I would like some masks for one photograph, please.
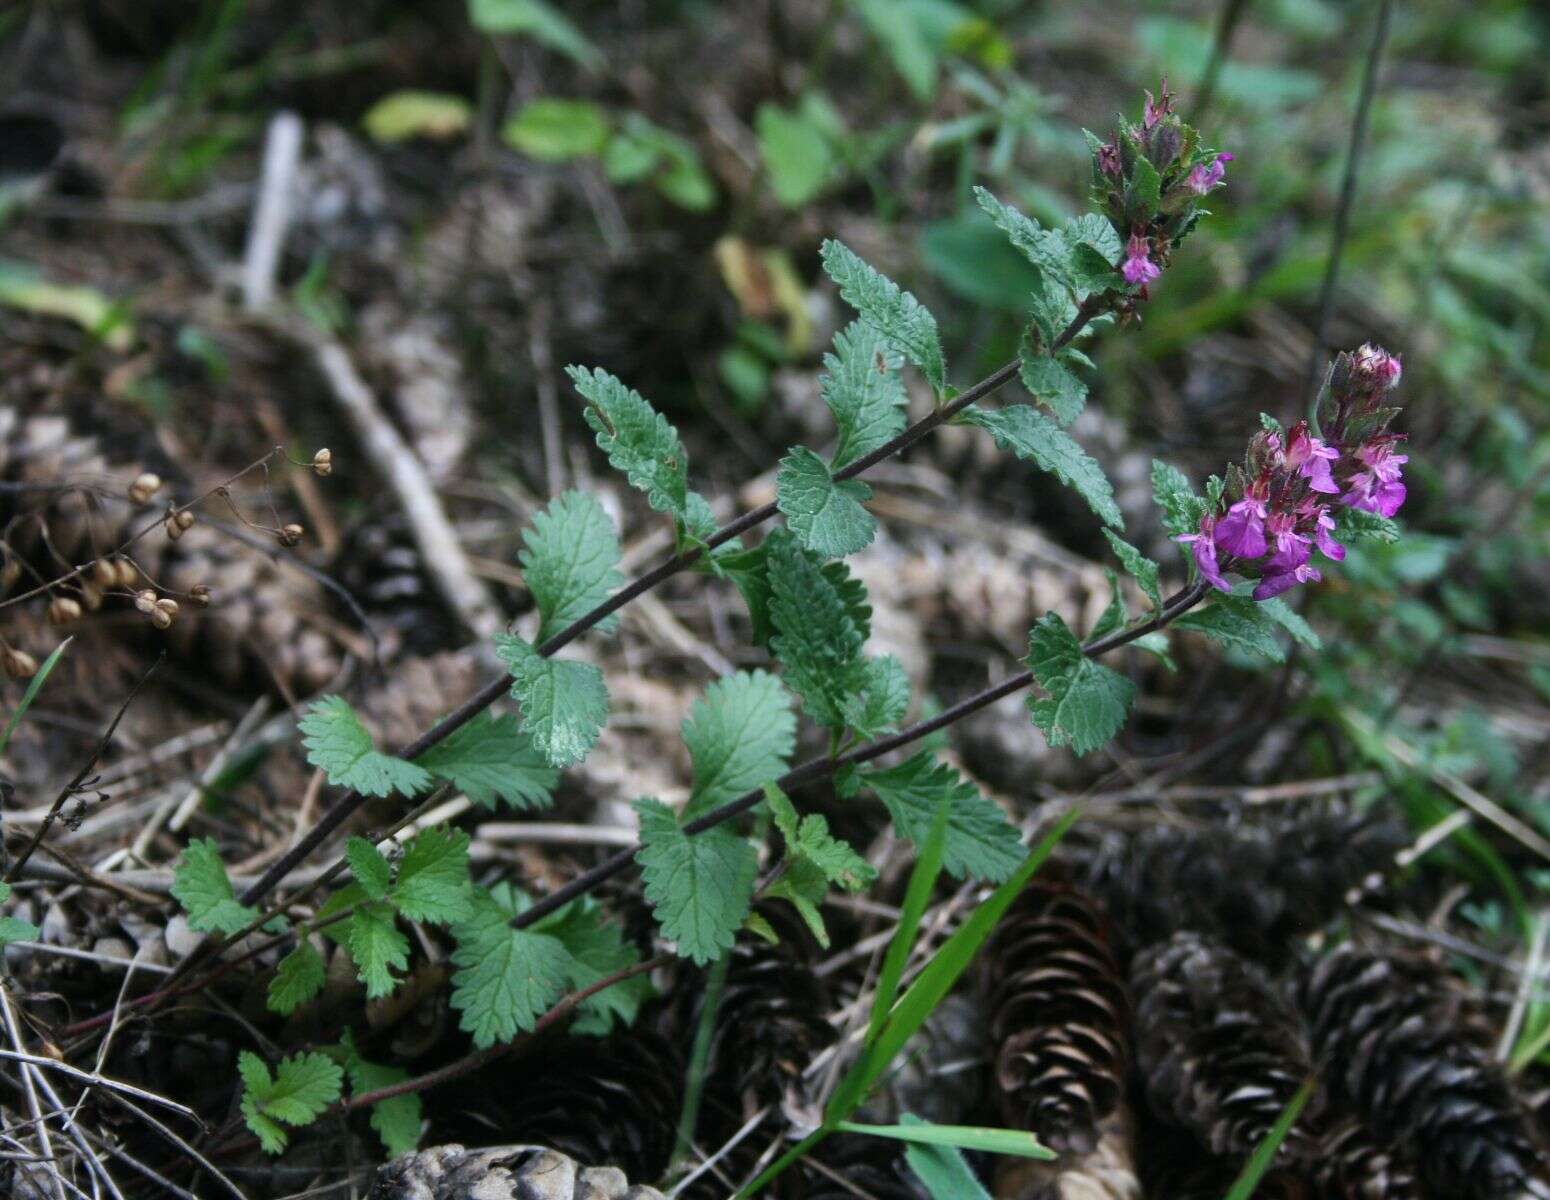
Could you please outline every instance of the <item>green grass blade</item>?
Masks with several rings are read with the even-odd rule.
[[[9,719],[4,729],[0,734],[0,753],[3,753],[16,727],[33,702],[46,680],[73,639],[69,637],[59,644],[47,658],[30,681],[18,706]]]
[[[1257,1147],[1224,1200],[1249,1200],[1269,1167],[1277,1151],[1315,1090],[1317,1080],[1311,1077],[1296,1092],[1262,1143]]]
[[[1054,1152],[1041,1145],[1031,1133],[1008,1129],[973,1126],[939,1125],[926,1123],[883,1126],[862,1124],[843,1121],[836,1126],[838,1131],[864,1134],[919,1144],[952,1147],[1052,1161],[1056,1156]]]
[[[960,1151],[954,1147],[912,1143],[905,1146],[905,1158],[912,1172],[925,1188],[932,1200],[991,1200],[990,1195],[979,1182]],[[900,1114],[900,1122],[908,1126],[920,1126],[928,1123],[911,1113]]]
[[[944,798],[934,816],[931,829],[922,846],[911,875],[896,932],[889,945],[880,971],[864,1045],[869,1047],[876,1041],[893,1007],[904,971],[918,935],[919,927],[941,869],[950,812],[950,798]],[[841,1119],[853,1111],[867,1082],[853,1066],[837,1087],[826,1112],[826,1119]]]
[[[872,1040],[844,1078],[826,1110],[826,1122],[831,1125],[846,1119],[957,981],[1008,908],[1081,813],[1076,807],[1064,815],[1011,877],[996,890],[940,948],[888,1016],[881,1032]]]
[[[791,1165],[807,1154],[814,1146],[826,1138],[832,1130],[820,1127],[789,1150],[755,1179],[736,1193],[730,1200],[747,1200],[755,1195],[781,1174]]]

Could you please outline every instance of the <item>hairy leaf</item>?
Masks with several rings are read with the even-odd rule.
[[[481,713],[440,743],[427,750],[415,760],[433,774],[453,784],[473,802],[493,810],[499,798],[517,810],[548,808],[560,773],[547,763],[514,715]]]
[[[601,670],[583,662],[541,657],[529,643],[513,635],[496,638],[497,655],[506,663],[513,677],[512,695],[521,705],[523,730],[531,737],[534,747],[551,767],[561,768],[583,760],[595,744],[608,715],[608,697]]]
[[[729,949],[749,909],[757,867],[757,855],[751,843],[721,825],[692,836],[685,833],[671,810],[654,799],[639,799],[634,806],[640,821],[642,847],[636,857],[642,868],[647,899],[652,905],[664,936],[677,943],[678,953],[702,965],[712,961]]]
[[[877,331],[886,343],[916,365],[939,395],[945,390],[945,362],[935,319],[915,297],[866,263],[841,243],[829,240],[824,242],[821,253],[825,271],[838,286],[843,299],[855,307],[863,320]]]
[[[652,509],[672,516],[682,524],[687,524],[687,453],[674,426],[636,391],[605,371],[572,366],[566,370],[581,395],[589,402],[583,414],[614,469],[624,472],[631,485],[644,492]]]
[[[350,705],[341,696],[329,695],[314,702],[299,723],[310,764],[324,771],[330,783],[355,790],[365,796],[386,797],[396,793],[412,797],[428,789],[433,781],[430,774],[420,765],[377,751],[368,732]]]
[[[862,772],[863,785],[875,791],[888,809],[899,834],[920,845],[928,835],[939,804],[946,798],[949,804],[947,832],[942,858],[942,867],[957,878],[973,877],[996,883],[1006,878],[1026,857],[1018,831],[995,804],[983,797],[975,786],[929,752],[922,752],[895,766]]]
[[[1030,633],[1030,652],[1026,661],[1048,697],[1029,696],[1028,705],[1034,720],[1053,747],[1069,745],[1074,753],[1083,755],[1104,745],[1123,727],[1135,689],[1132,681],[1087,657],[1075,637],[1057,614],[1048,613],[1036,623]]]
[[[797,445],[781,460],[777,478],[777,506],[786,515],[788,527],[801,545],[826,557],[841,558],[860,550],[872,542],[876,523],[861,503],[871,497],[871,488],[860,480],[836,481],[824,461],[809,449]]]
[[[460,1028],[471,1035],[477,1048],[484,1048],[533,1028],[537,1019],[563,995],[573,966],[564,945],[554,936],[510,927],[515,908],[488,890],[476,888],[470,901],[471,915],[451,928],[457,944],[451,960],[459,969],[453,976],[452,1006],[461,1012]]]
[[[687,819],[723,805],[783,774],[795,746],[796,723],[788,693],[777,678],[763,671],[740,672],[711,684],[683,721],[682,736],[694,764],[694,787],[683,816]]]
[[[820,390],[840,432],[831,462],[836,471],[882,446],[906,427],[906,394],[898,372],[902,359],[872,326],[858,319],[834,336],[833,352],[824,355]]]
[[[1123,529],[1123,518],[1113,496],[1112,488],[1101,467],[1052,419],[1029,405],[1013,405],[994,411],[971,406],[962,413],[960,419],[988,430],[999,446],[1053,474],[1064,484],[1074,489],[1107,525]]]
[[[621,554],[612,521],[595,497],[577,490],[562,494],[534,516],[533,523],[523,534],[523,550],[518,553],[525,581],[543,617],[535,639],[541,643],[603,602],[624,580],[617,567]],[[598,629],[611,633],[618,625],[616,614],[597,624]]]
[[[175,868],[171,893],[188,914],[190,928],[200,932],[236,933],[247,927],[258,914],[257,910],[238,903],[215,841],[211,839],[193,839],[186,846]]]

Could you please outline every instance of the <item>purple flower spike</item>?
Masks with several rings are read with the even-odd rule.
[[[1349,480],[1347,490],[1341,501],[1346,505],[1391,518],[1404,503],[1408,491],[1401,480],[1401,469],[1409,456],[1394,453],[1395,435],[1382,435],[1359,446],[1354,455],[1365,469],[1357,471]]]
[[[1337,523],[1326,508],[1319,506],[1316,510],[1315,543],[1319,552],[1331,560],[1338,562],[1346,557],[1346,547],[1335,540],[1332,535]]]
[[[1118,147],[1112,142],[1100,146],[1097,155],[1097,160],[1100,171],[1107,176],[1118,181],[1122,176],[1122,163]]]
[[[1265,502],[1252,496],[1247,496],[1230,507],[1225,516],[1217,523],[1215,537],[1218,548],[1230,555],[1243,558],[1257,558],[1265,554],[1268,548],[1263,524],[1267,513]]]
[[[1151,260],[1149,256],[1150,247],[1146,239],[1137,234],[1132,234],[1127,244],[1126,257],[1121,267],[1121,273],[1126,282],[1133,285],[1146,284],[1160,276],[1160,269]]]
[[[1223,182],[1225,177],[1225,164],[1233,159],[1233,155],[1229,153],[1222,153],[1210,164],[1201,163],[1192,168],[1187,180],[1187,185],[1191,191],[1198,195],[1204,195]]]
[[[1399,359],[1381,348],[1370,343],[1365,343],[1352,355],[1352,366],[1356,375],[1377,390],[1391,389],[1398,384],[1402,374],[1402,365]]]
[[[1275,597],[1298,583],[1319,581],[1322,577],[1318,569],[1306,563],[1285,571],[1264,576],[1252,593],[1253,599],[1260,601]]]
[[[1177,536],[1175,540],[1191,546],[1194,559],[1201,576],[1215,588],[1224,592],[1230,592],[1230,586],[1223,577],[1218,562],[1214,533],[1216,522],[1214,517],[1208,514],[1202,517],[1199,532]]]
[[[1295,513],[1274,512],[1266,519],[1265,528],[1274,554],[1267,565],[1273,570],[1287,569],[1305,563],[1311,555],[1311,538],[1297,531],[1298,517]]]
[[[1339,459],[1340,452],[1309,432],[1307,422],[1303,421],[1294,426],[1290,432],[1284,456],[1284,464],[1309,481],[1308,487],[1314,491],[1333,495],[1340,492],[1339,486],[1332,477],[1331,464]]]

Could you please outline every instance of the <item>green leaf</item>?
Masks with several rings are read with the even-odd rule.
[[[638,393],[604,370],[570,366],[566,370],[580,394],[589,402],[583,414],[614,469],[624,473],[632,486],[644,492],[652,508],[687,524],[687,454],[675,428]]]
[[[718,563],[721,572],[735,584],[747,604],[753,627],[752,638],[758,644],[768,647],[776,631],[771,610],[773,592],[770,584],[769,561],[772,550],[781,548],[780,553],[811,554],[796,546],[794,537],[785,529],[777,528],[758,546],[721,556]],[[860,634],[858,646],[870,636],[871,610],[864,585],[852,575],[844,562],[836,560],[823,563],[818,568],[826,587],[831,589],[840,609]]]
[[[1337,528],[1334,536],[1340,541],[1352,543],[1369,540],[1384,544],[1391,544],[1399,540],[1400,528],[1395,521],[1380,515],[1351,507],[1342,507],[1337,514]]]
[[[613,523],[595,497],[577,490],[562,494],[534,516],[533,523],[523,534],[524,549],[518,553],[524,579],[543,617],[535,639],[540,644],[606,600],[625,579],[617,569],[620,551]],[[618,627],[617,615],[598,623],[596,628],[609,633]]]
[[[392,968],[406,969],[409,961],[409,943],[405,934],[397,928],[395,910],[390,903],[366,903],[357,909],[344,923],[338,936],[357,966],[360,980],[365,984],[367,999],[376,999],[392,994],[399,981],[392,973]]]
[[[469,0],[469,17],[472,24],[486,33],[528,35],[543,45],[567,56],[582,66],[595,69],[601,65],[602,57],[598,50],[560,10],[546,0]]]
[[[0,734],[0,753],[4,752],[16,727],[29,709],[49,676],[74,638],[70,637],[63,640],[48,656],[29,681],[21,699],[11,714]]]
[[[1285,660],[1286,652],[1277,635],[1280,624],[1256,602],[1245,598],[1218,594],[1209,606],[1186,613],[1173,622],[1175,628],[1203,634],[1225,647],[1278,663]]]
[[[271,979],[267,993],[267,1008],[281,1015],[288,1015],[320,993],[325,983],[326,967],[323,957],[304,934],[299,936],[297,946],[279,962],[275,976]]]
[[[1170,534],[1176,535],[1192,534],[1198,531],[1201,516],[1206,512],[1206,502],[1195,493],[1187,477],[1176,468],[1155,458],[1152,463],[1151,476],[1154,499],[1163,514],[1163,523]]]
[[[1151,603],[1154,610],[1161,610],[1163,604],[1160,592],[1158,564],[1109,529],[1104,529],[1103,533],[1126,571],[1135,580]]]
[[[541,657],[529,643],[511,635],[496,638],[497,655],[507,664],[514,681],[511,693],[521,706],[523,728],[544,760],[552,767],[561,768],[583,760],[595,744],[608,715],[608,696],[600,668],[577,661]]]
[[[1085,656],[1079,642],[1056,613],[1047,613],[1030,630],[1030,652],[1026,661],[1041,686],[1050,694],[1045,698],[1030,696],[1027,703],[1034,720],[1053,748],[1068,745],[1079,756],[1106,745],[1124,724],[1135,689],[1132,681]]]
[[[1266,614],[1284,629],[1298,642],[1308,649],[1316,651],[1322,649],[1322,642],[1319,636],[1302,616],[1291,608],[1284,599],[1272,598],[1267,600],[1256,602],[1261,613]]]
[[[352,789],[365,796],[386,797],[397,793],[411,798],[428,789],[432,782],[431,774],[421,766],[376,750],[369,734],[349,704],[341,696],[329,695],[314,702],[299,723],[311,765],[323,770],[331,784]]]
[[[514,715],[481,713],[440,743],[421,754],[415,761],[438,777],[447,780],[474,802],[487,809],[495,809],[498,797],[517,810],[548,808],[560,774],[544,760]]]
[[[864,1134],[935,1147],[950,1147],[1053,1161],[1057,1154],[1040,1144],[1032,1133],[1017,1130],[972,1126],[939,1125],[923,1122],[886,1126],[871,1125],[842,1121],[835,1126],[838,1131]]]
[[[501,137],[508,145],[532,158],[550,163],[600,155],[609,139],[611,128],[608,114],[602,107],[589,101],[544,97],[528,101],[501,127]]]
[[[366,895],[373,900],[383,900],[391,883],[391,866],[370,840],[359,837],[352,837],[346,843],[345,858],[352,874]]]
[[[845,726],[844,701],[856,691],[858,665],[865,636],[834,577],[822,569],[817,556],[797,545],[793,537],[770,535],[765,542],[768,558],[769,614],[776,633],[770,640],[772,650],[786,668],[786,681],[802,699],[804,710],[818,722],[836,729]]]
[[[1018,831],[995,804],[982,796],[976,786],[929,752],[921,752],[895,766],[862,772],[862,784],[875,792],[888,809],[899,835],[922,846],[938,807],[945,798],[950,807],[942,862],[948,872],[958,878],[971,877],[999,883],[1021,863],[1025,852]]]
[[[1025,337],[1019,348],[1020,371],[1018,376],[1029,393],[1049,410],[1058,425],[1064,427],[1074,421],[1084,408],[1087,392],[1087,386],[1061,362],[1043,353]]]
[[[423,1114],[420,1096],[415,1093],[407,1093],[374,1103],[371,1107],[370,1125],[378,1134],[388,1155],[393,1156],[412,1152],[418,1145]],[[369,1062],[361,1057],[355,1046],[351,1031],[346,1028],[341,1039],[341,1048],[344,1058],[344,1069],[350,1083],[352,1097],[359,1096],[402,1082],[410,1076],[403,1068]]]
[[[1100,213],[1088,212],[1068,219],[1061,232],[1061,236],[1068,246],[1073,248],[1084,245],[1090,248],[1110,267],[1118,264],[1122,256],[1123,246],[1119,235],[1108,218]]]
[[[788,111],[775,104],[767,102],[760,105],[755,116],[755,125],[761,157],[776,199],[787,208],[799,208],[817,196],[833,177],[836,164],[830,142],[824,129],[803,113]]]
[[[647,899],[652,905],[665,938],[676,942],[678,953],[704,966],[730,948],[750,906],[757,868],[757,854],[748,840],[721,826],[691,836],[684,832],[670,808],[650,798],[638,800],[634,806],[640,821],[642,847],[636,857],[642,868]]]
[[[434,826],[421,831],[408,842],[398,868],[398,877],[388,897],[404,916],[411,920],[443,924],[465,919],[470,913],[471,884],[468,855],[469,835],[464,831],[448,827]]]
[[[214,839],[193,839],[185,848],[175,868],[171,893],[188,914],[190,928],[200,932],[239,933],[259,915],[257,910],[238,903]]]
[[[740,672],[711,684],[691,708],[682,725],[682,736],[694,764],[694,786],[683,816],[686,820],[715,809],[780,776],[787,768],[795,743],[796,722],[786,690],[776,677],[764,671]]]
[[[298,1127],[310,1124],[340,1096],[343,1071],[325,1054],[309,1052],[282,1059],[273,1078],[263,1060],[251,1051],[239,1052],[238,1069],[244,1085],[241,1110],[249,1128],[258,1138],[265,1152],[276,1155],[284,1150],[289,1137],[279,1123]]]
[[[860,739],[871,740],[895,731],[908,706],[910,694],[910,683],[902,664],[892,654],[865,660],[861,665],[857,678],[859,690],[843,699],[840,706],[845,725]]]
[[[890,1010],[880,1029],[870,1029],[864,1051],[840,1082],[825,1113],[825,1124],[830,1127],[849,1117],[857,1105],[955,985],[1005,913],[1080,814],[1073,808],[1060,820],[1014,872],[933,955],[909,989]]]
[[[1129,615],[1121,590],[1118,575],[1111,569],[1105,568],[1105,573],[1110,585],[1112,599],[1090,631],[1090,637],[1094,639],[1101,638],[1124,627],[1128,623]]]
[[[445,139],[463,133],[470,124],[472,112],[469,102],[460,95],[411,89],[402,89],[389,94],[373,104],[361,120],[365,130],[375,142],[392,143],[418,137]]]
[[[888,54],[892,63],[917,100],[926,101],[934,94],[938,69],[937,55],[910,6],[897,0],[853,0],[858,13],[871,29]]]
[[[835,481],[828,467],[820,457],[805,447],[796,446],[781,460],[777,480],[777,505],[787,518],[787,524],[801,545],[826,557],[844,557],[862,549],[872,542],[876,523],[861,503],[871,497],[871,488],[860,480]]]
[[[843,299],[857,309],[863,321],[873,327],[888,346],[905,356],[920,369],[939,396],[945,390],[945,363],[935,319],[917,299],[866,263],[841,243],[827,239],[820,250],[824,269],[838,286]]]
[[[1009,205],[1004,204],[983,187],[975,187],[974,194],[980,206],[1018,251],[1052,282],[1059,286],[1069,286],[1068,247],[1058,233],[1045,229],[1036,221]]]
[[[871,325],[858,319],[835,335],[832,352],[824,355],[820,390],[840,433],[831,461],[836,471],[878,448],[903,430],[906,424],[906,393],[898,372],[903,360]]]
[[[807,859],[819,870],[826,881],[851,892],[863,891],[876,877],[876,870],[846,842],[833,836],[829,831],[826,819],[821,814],[810,814],[798,820],[798,814],[787,796],[775,784],[768,784],[765,790],[777,827],[786,843],[788,857]]]
[[[36,926],[20,918],[7,915],[0,915],[0,947],[15,941],[26,941],[35,939],[40,931]],[[12,891],[11,885],[0,881],[0,904],[10,898]]]
[[[932,1200],[990,1200],[990,1196],[969,1167],[960,1150],[953,1146],[942,1146],[911,1144],[905,1150],[906,1162],[925,1188]],[[921,1120],[909,1113],[902,1113],[900,1121],[908,1125],[924,1124]]]
[[[510,927],[516,908],[509,901],[509,889],[488,890],[475,887],[471,902],[471,915],[451,928],[457,944],[451,960],[459,969],[453,976],[452,1006],[461,1012],[460,1028],[471,1034],[477,1048],[484,1048],[533,1028],[537,1019],[562,997],[574,965],[562,942],[553,936]]]
[[[1126,202],[1127,214],[1133,221],[1144,221],[1154,216],[1160,201],[1160,177],[1155,167],[1144,155],[1136,155]]]
[[[823,950],[829,948],[830,940],[821,912],[821,907],[827,895],[828,883],[821,869],[808,858],[798,857],[787,862],[785,872],[765,888],[765,895],[771,898],[784,899],[791,903]]]
[[[618,926],[605,920],[606,910],[589,896],[579,898],[533,926],[533,930],[559,939],[571,959],[567,984],[574,990],[584,989],[640,960]],[[638,975],[608,987],[583,1001],[569,1031],[575,1035],[606,1036],[616,1024],[627,1027],[633,1022],[640,1007],[654,992],[648,976]]]
[[[1064,484],[1074,489],[1106,525],[1123,529],[1123,518],[1113,498],[1112,488],[1101,467],[1052,419],[1029,405],[1012,405],[996,410],[986,410],[971,405],[958,419],[988,430],[999,446],[1053,474]]]

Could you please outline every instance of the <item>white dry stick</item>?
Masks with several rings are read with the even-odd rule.
[[[244,308],[256,312],[268,307],[273,298],[280,259],[291,217],[295,181],[300,158],[304,129],[302,120],[292,112],[280,112],[273,117],[267,131],[260,184],[244,256],[242,282]]]
[[[268,697],[260,697],[243,716],[230,736],[206,767],[195,786],[191,787],[176,808],[168,822],[168,828],[173,832],[181,831],[194,814],[209,788],[223,772],[234,754],[246,746],[255,728],[268,715],[269,705]],[[154,818],[134,843],[135,858],[143,860],[145,850],[154,836],[160,821]],[[166,810],[160,809],[155,818],[165,818]]]
[[[291,326],[288,331],[307,340],[316,363],[372,463],[396,493],[426,566],[448,604],[469,629],[485,640],[500,632],[504,624],[497,605],[482,580],[475,574],[423,465],[382,411],[372,391],[362,379],[345,347],[335,340]]]
[[[48,1164],[49,1178],[57,1200],[65,1200],[65,1182],[60,1172],[37,1093],[34,1070],[30,1065],[22,1064],[19,1069],[42,1160]],[[24,1054],[18,1023],[13,1012],[9,995],[4,983],[0,981],[0,1018],[15,1050]]]

